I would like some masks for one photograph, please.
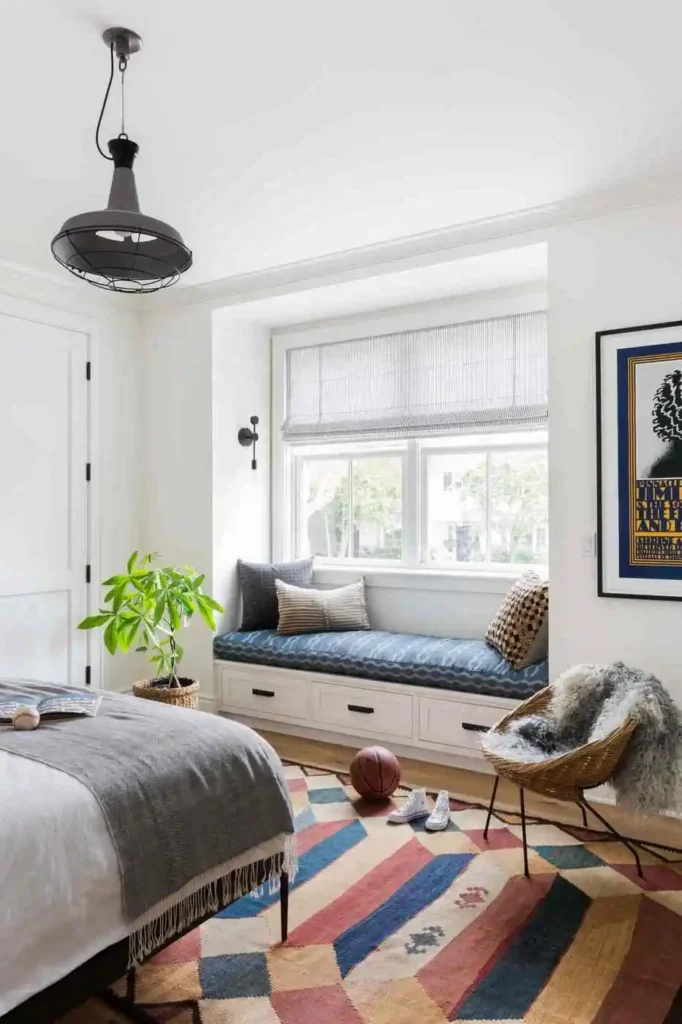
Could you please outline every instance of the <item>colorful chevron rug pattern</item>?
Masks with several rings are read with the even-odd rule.
[[[280,945],[278,896],[245,897],[123,979],[113,990],[121,1008],[149,1024],[440,1024],[447,1021],[547,1024],[681,1024],[682,1008],[682,865],[664,864],[643,853],[645,879],[638,879],[628,851],[595,831],[542,824],[529,825],[531,880],[524,878],[520,827],[495,818],[487,842],[483,839],[484,811],[453,800],[448,830],[430,835],[419,822],[395,827],[386,821],[387,812],[408,792],[402,789],[393,801],[377,805],[360,801],[345,775],[294,765],[285,767],[297,816],[300,869],[291,893],[289,940]]]

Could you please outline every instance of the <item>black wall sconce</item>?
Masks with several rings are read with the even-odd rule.
[[[259,416],[251,416],[250,421],[252,428],[245,427],[240,429],[238,433],[238,440],[241,446],[246,447],[252,446],[252,456],[251,467],[254,471],[257,467],[256,454],[256,446],[259,436],[255,429],[259,421]]]

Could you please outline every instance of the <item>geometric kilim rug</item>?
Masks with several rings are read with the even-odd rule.
[[[662,864],[642,851],[645,879],[638,879],[629,851],[594,831],[543,824],[528,825],[531,879],[524,878],[520,826],[495,818],[487,842],[483,839],[484,811],[453,800],[448,830],[430,835],[420,823],[393,827],[385,816],[408,792],[401,789],[394,800],[380,805],[360,801],[346,776],[298,765],[285,767],[297,816],[299,871],[290,894],[289,942],[280,945],[278,896],[246,897],[190,933],[113,987],[119,1006],[134,1019],[157,1024],[441,1024],[446,1021],[551,1024],[680,1024],[682,1020],[682,865]]]

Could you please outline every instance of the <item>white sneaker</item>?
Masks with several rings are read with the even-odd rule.
[[[450,822],[450,810],[449,793],[445,790],[441,790],[438,795],[435,807],[424,824],[427,831],[438,831],[445,830]]]
[[[426,794],[424,789],[415,789],[401,807],[390,812],[388,816],[388,821],[396,824],[407,823],[411,821],[429,817],[431,810],[426,798]]]

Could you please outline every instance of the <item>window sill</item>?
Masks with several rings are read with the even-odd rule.
[[[520,569],[507,572],[468,572],[433,569],[414,569],[402,567],[385,567],[354,565],[335,565],[316,563],[314,569],[314,580],[316,584],[341,586],[364,577],[367,587],[379,588],[478,593],[505,594],[520,574]]]

